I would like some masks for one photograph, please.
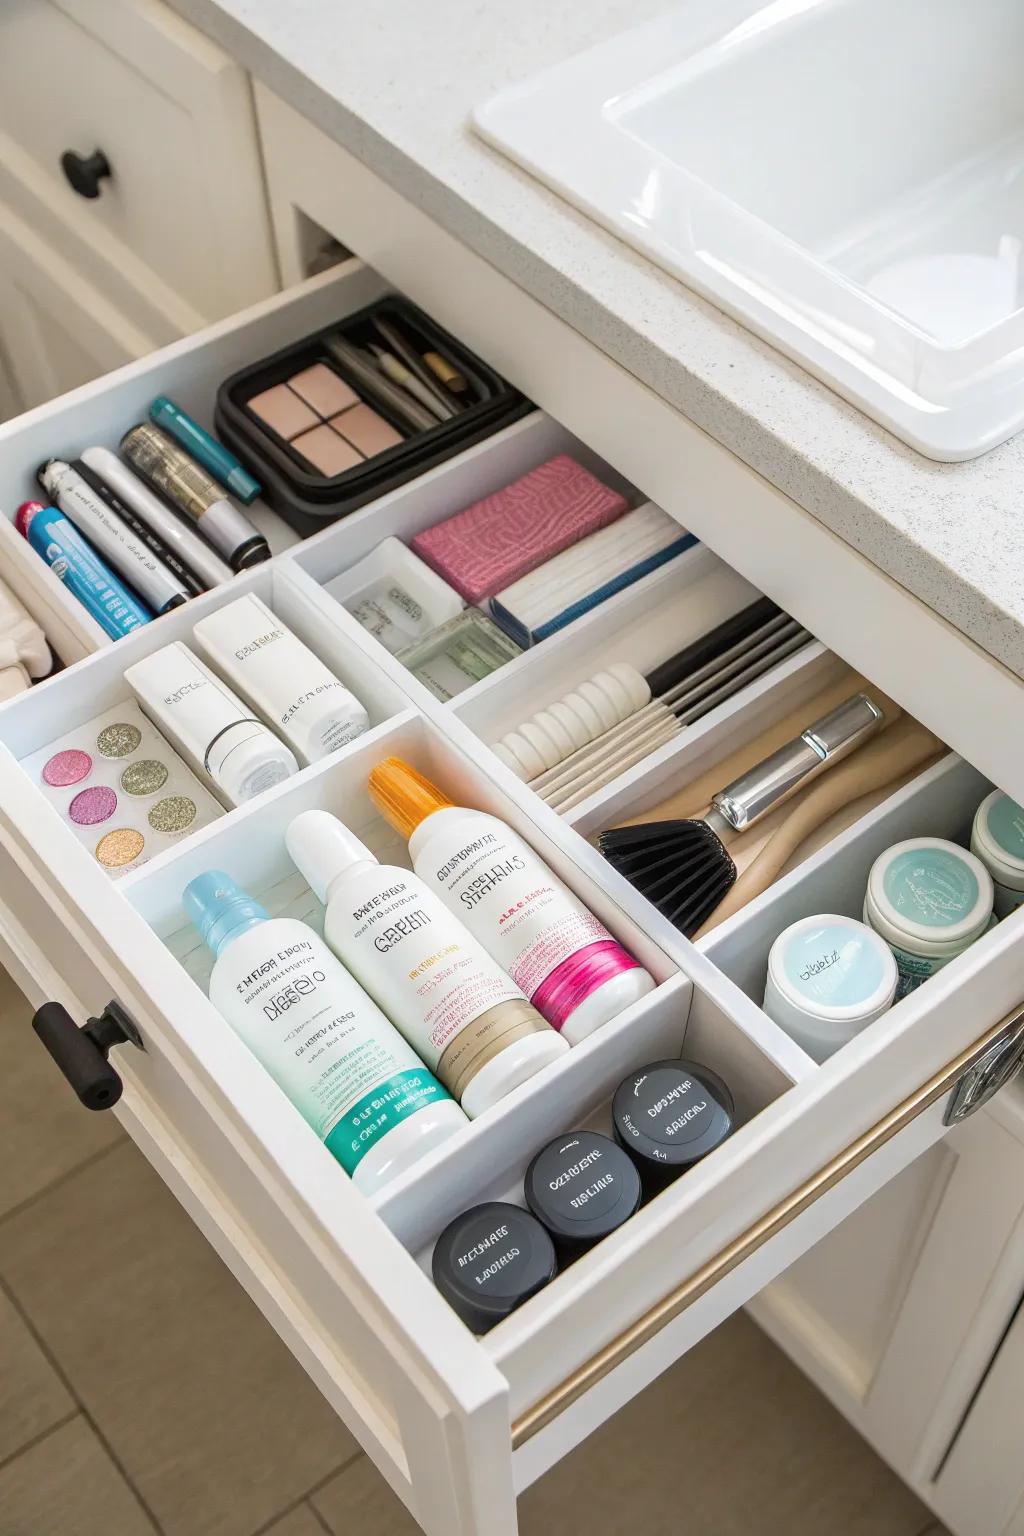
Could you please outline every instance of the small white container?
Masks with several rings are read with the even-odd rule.
[[[979,805],[972,828],[971,850],[984,864],[992,877],[994,886],[994,909],[997,917],[1004,918],[1024,902],[1024,809],[999,790],[993,790]]]
[[[926,837],[896,843],[877,858],[870,871],[864,905],[864,919],[892,948],[900,974],[897,997],[905,996],[978,939],[987,929],[992,918],[994,891],[991,876],[979,858],[949,841]]]
[[[173,642],[126,669],[125,678],[147,715],[155,722],[194,770],[232,806],[241,804],[298,772],[298,762],[289,748],[249,712],[248,707],[181,642]]]
[[[789,926],[775,939],[769,955],[764,1009],[815,1061],[821,1063],[892,1006],[899,978],[896,961],[887,941],[865,924],[843,915],[830,914],[807,917]]]
[[[346,608],[348,612],[392,654],[396,654],[460,613],[465,605],[461,597],[397,537],[391,536],[381,541],[366,557],[325,585],[325,590]]]
[[[219,674],[240,694],[266,724],[287,742],[303,766],[325,758],[362,734],[370,724],[367,709],[329,669],[255,594],[248,594],[214,611],[195,625],[194,636]]]

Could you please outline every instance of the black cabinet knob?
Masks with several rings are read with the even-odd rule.
[[[86,1108],[93,1110],[109,1109],[118,1101],[123,1091],[122,1079],[106,1058],[115,1046],[130,1043],[144,1050],[143,1042],[134,1021],[116,1001],[111,1001],[98,1018],[90,1018],[80,1029],[63,1005],[53,1002],[44,1003],[33,1016],[32,1027]]]
[[[61,157],[61,167],[67,180],[75,192],[88,199],[99,198],[102,179],[111,177],[112,169],[106,155],[98,149],[88,156],[81,156],[74,151],[66,151]]]

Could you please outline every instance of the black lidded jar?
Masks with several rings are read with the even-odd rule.
[[[530,1209],[552,1236],[560,1261],[570,1262],[619,1227],[640,1207],[641,1183],[636,1167],[617,1144],[606,1136],[591,1131],[575,1131],[558,1138],[546,1145],[534,1158],[527,1169],[523,1188]]]
[[[683,1058],[656,1062],[629,1075],[617,1088],[612,1107],[615,1137],[637,1165],[646,1195],[653,1195],[718,1146],[733,1130],[734,1103],[727,1085],[709,1068]]]
[[[446,1227],[436,1242],[432,1262],[434,1284],[467,1326],[476,1334],[484,1334],[555,1277],[558,1267],[554,1246],[545,1228],[526,1210],[505,1202],[487,1202],[463,1212]]]

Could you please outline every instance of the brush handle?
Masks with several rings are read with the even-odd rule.
[[[885,718],[882,708],[862,692],[849,698],[827,715],[814,722],[797,737],[714,795],[708,820],[715,831],[743,832],[825,770],[830,769],[880,729]]]
[[[803,842],[837,812],[852,801],[903,778],[946,750],[940,740],[915,721],[904,717],[808,792],[742,873],[711,916],[693,937],[701,938],[770,886]]]

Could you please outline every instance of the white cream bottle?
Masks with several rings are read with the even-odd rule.
[[[366,709],[310,648],[294,635],[256,595],[248,594],[209,614],[194,626],[194,636],[217,671],[247,700],[265,723],[286,740],[304,766],[324,758],[365,732],[370,721]]]
[[[242,701],[181,642],[172,642],[125,670],[125,679],[154,723],[162,729],[193,769],[231,805],[239,805],[298,772],[299,764],[289,747],[252,715]]]
[[[297,816],[285,833],[289,855],[318,898],[326,904],[324,931],[327,942],[470,1116],[478,1115],[566,1051],[566,1045],[471,934],[417,876],[405,868],[382,866],[360,840],[329,813],[312,809]]]
[[[216,957],[209,988],[210,1001],[245,1042],[360,1189],[371,1194],[467,1125],[466,1117],[376,1005],[309,926],[292,918],[272,918],[223,871],[209,871],[190,882],[183,895],[185,910]]]
[[[498,818],[474,809],[454,806],[440,790],[401,759],[390,758],[376,765],[369,778],[369,793],[380,811],[408,840],[414,870],[462,920],[489,953],[511,975],[538,1010],[570,1045],[576,1044],[654,988],[656,982],[519,835]]]

